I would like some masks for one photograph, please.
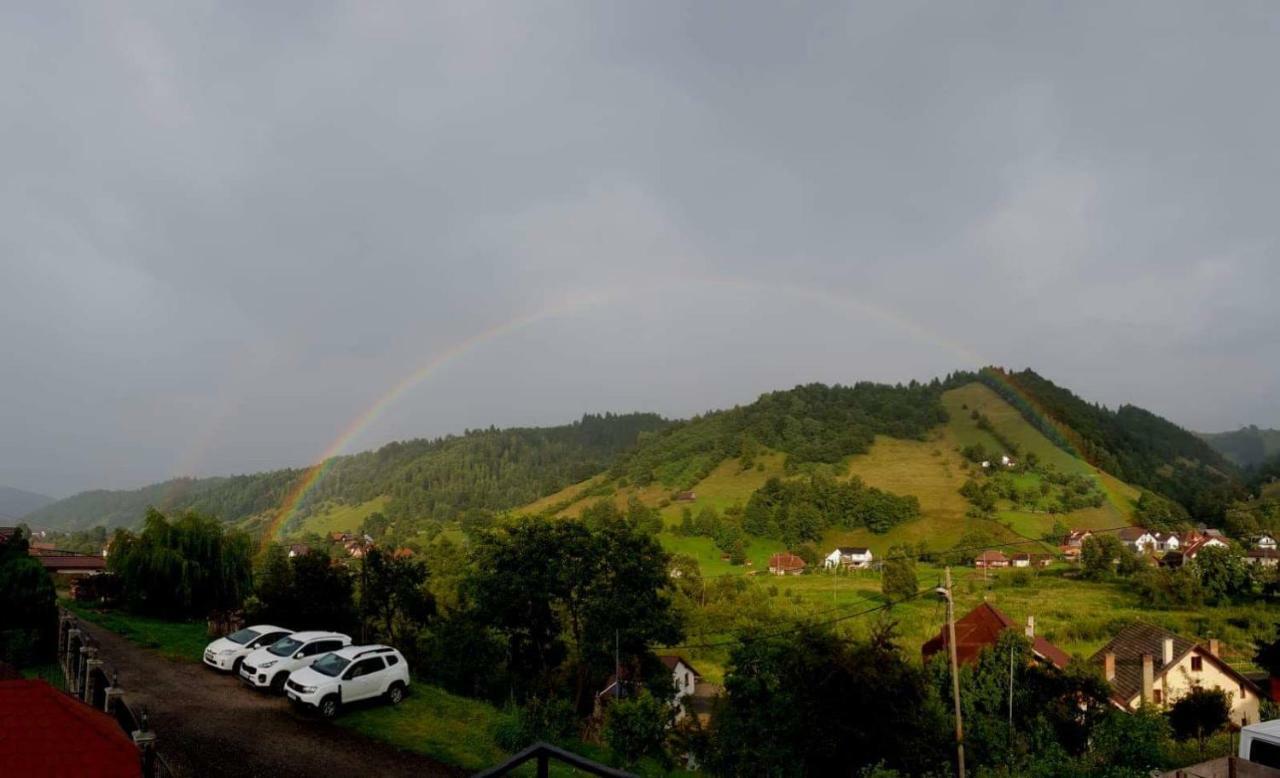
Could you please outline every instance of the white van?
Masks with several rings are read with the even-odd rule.
[[[1241,730],[1238,756],[1251,762],[1264,766],[1280,769],[1280,718],[1269,721],[1245,726]]]

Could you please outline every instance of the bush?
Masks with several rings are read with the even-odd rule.
[[[494,733],[495,742],[504,749],[513,752],[520,750],[538,741],[564,743],[575,733],[576,719],[572,705],[563,699],[554,698],[546,700],[535,697],[530,699],[522,706],[513,710],[512,715],[496,727]]]
[[[614,755],[627,765],[633,765],[646,756],[654,758],[667,767],[671,762],[665,747],[668,728],[673,722],[674,712],[670,706],[658,700],[646,691],[642,691],[633,698],[614,701],[607,706],[603,735]]]

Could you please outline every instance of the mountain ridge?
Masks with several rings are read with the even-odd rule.
[[[308,516],[366,504],[394,521],[438,523],[518,509],[598,476],[635,487],[673,493],[701,482],[730,458],[750,462],[756,455],[776,456],[783,475],[837,466],[851,456],[866,454],[877,439],[924,441],[949,419],[942,393],[975,382],[984,384],[1058,448],[1115,478],[1181,501],[1195,517],[1217,517],[1242,489],[1235,466],[1207,443],[1170,421],[1130,404],[1113,411],[1086,401],[1028,369],[1018,372],[986,367],[978,372],[959,371],[926,383],[826,385],[808,384],[762,394],[755,402],[672,421],[651,413],[587,415],[569,425],[466,431],[462,434],[390,443],[375,450],[337,457],[325,462],[325,475],[298,500],[295,516],[277,516],[286,496],[301,485],[310,470],[289,468],[239,476],[171,480],[134,490],[84,492],[35,511],[30,520],[58,529],[135,525],[149,504],[164,510],[196,510],[251,527],[269,525],[286,534],[299,532]]]
[[[39,493],[0,484],[0,521],[16,521],[30,513],[52,503],[56,502],[55,498]]]

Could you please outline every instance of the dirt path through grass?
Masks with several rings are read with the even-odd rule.
[[[116,669],[131,705],[146,705],[163,757],[179,776],[323,776],[329,778],[348,776],[460,776],[465,772],[421,755],[398,749],[293,710],[286,700],[247,689],[235,678],[212,670],[199,663],[169,660],[100,626],[83,621],[80,628],[88,630],[99,643],[108,665]]]

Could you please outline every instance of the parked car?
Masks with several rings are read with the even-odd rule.
[[[269,687],[274,692],[281,692],[290,673],[308,666],[324,655],[350,645],[353,640],[345,634],[322,631],[303,631],[282,638],[271,645],[254,651],[243,660],[239,674],[241,679],[255,688]]]
[[[324,656],[309,667],[293,672],[285,685],[286,694],[292,702],[315,709],[325,718],[335,717],[343,704],[382,696],[393,705],[400,703],[407,692],[410,682],[408,667],[403,655],[392,647],[382,645],[349,646]]]
[[[267,646],[292,633],[292,630],[272,625],[254,625],[240,630],[210,643],[206,648],[203,655],[204,663],[216,669],[238,673],[243,659],[255,650]]]
[[[1241,729],[1238,756],[1243,759],[1265,767],[1280,768],[1280,719],[1247,725]]]

